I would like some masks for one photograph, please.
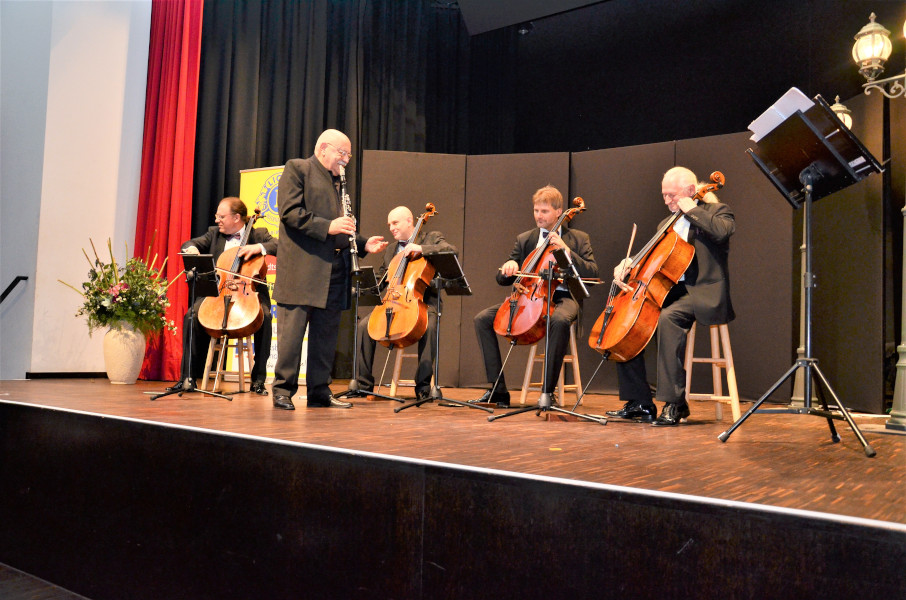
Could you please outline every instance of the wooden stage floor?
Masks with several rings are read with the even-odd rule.
[[[105,379],[42,379],[0,382],[0,401],[30,404],[78,411],[403,457],[758,504],[906,524],[906,436],[884,433],[882,418],[856,415],[856,420],[878,456],[868,459],[850,428],[842,421],[834,422],[843,441],[832,444],[824,418],[794,414],[754,414],[723,444],[716,437],[732,423],[725,407],[723,421],[717,421],[712,403],[693,403],[690,422],[671,429],[610,419],[606,426],[588,422],[546,420],[531,412],[489,423],[485,411],[429,405],[394,413],[397,402],[356,399],[354,409],[307,409],[297,395],[295,411],[274,410],[270,397],[239,393],[230,401],[199,394],[167,397],[151,402],[149,392],[162,391],[166,383],[141,381],[135,385],[112,385]],[[622,405],[615,396],[589,394],[579,412],[599,414]],[[463,401],[478,397],[482,390],[444,388],[445,396]],[[338,382],[334,387],[337,394],[346,387]],[[411,397],[411,388],[400,393]]]

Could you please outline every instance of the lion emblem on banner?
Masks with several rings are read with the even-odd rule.
[[[268,229],[273,231],[277,229],[279,222],[279,217],[277,201],[277,189],[281,173],[276,173],[265,180],[260,189],[256,199],[256,207],[261,210],[261,214],[260,219],[264,221]]]

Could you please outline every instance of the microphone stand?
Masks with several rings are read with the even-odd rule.
[[[607,418],[595,417],[562,408],[553,404],[551,393],[543,391],[548,389],[548,381],[547,368],[550,357],[550,312],[545,318],[546,323],[544,360],[543,365],[542,392],[535,405],[522,407],[499,415],[492,415],[488,417],[489,423],[497,419],[504,418],[531,411],[537,411],[536,416],[544,412],[555,412],[567,414],[603,425],[607,424]],[[547,281],[547,306],[551,307],[553,300],[554,288],[553,284],[555,268],[549,268],[541,271],[541,277]],[[567,278],[573,275],[566,275]]]
[[[194,380],[191,375],[192,365],[195,350],[194,341],[195,319],[196,281],[199,276],[210,276],[215,273],[212,255],[202,255],[191,254],[182,255],[186,266],[190,267],[185,270],[186,279],[189,284],[190,294],[190,302],[188,311],[189,317],[188,348],[183,349],[184,354],[189,351],[188,370],[179,388],[152,396],[149,400],[153,401],[159,398],[175,394],[182,398],[184,393],[200,393],[231,400],[230,396],[207,390],[197,388]],[[198,269],[202,263],[206,263],[205,256],[210,263],[210,270],[198,274]],[[214,285],[214,293],[207,293],[203,296],[212,296],[217,295],[217,289]]]

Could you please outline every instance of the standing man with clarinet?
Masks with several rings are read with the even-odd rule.
[[[352,404],[335,399],[328,386],[336,347],[341,312],[350,306],[351,272],[359,257],[367,253],[381,252],[388,245],[380,235],[366,239],[356,233],[356,223],[345,187],[345,168],[351,157],[351,141],[339,130],[328,129],[319,136],[312,156],[306,159],[292,159],[287,162],[278,186],[279,228],[277,274],[273,298],[277,304],[278,353],[272,390],[275,409],[294,410],[292,396],[297,392],[302,345],[306,326],[309,330],[306,379],[308,407],[326,407],[349,408]]]

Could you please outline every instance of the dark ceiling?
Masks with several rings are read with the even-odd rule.
[[[594,3],[600,0],[508,0],[504,1],[496,0],[434,0],[435,5],[459,5],[466,26],[471,36],[503,27],[517,24],[563,12]]]
[[[533,20],[530,34],[518,36],[515,150],[519,152],[595,149],[742,131],[790,87],[799,87],[809,98],[819,93],[832,103],[836,94],[845,100],[861,93],[862,78],[850,56],[854,36],[867,22],[872,11],[891,32],[895,50],[883,77],[903,71],[906,48],[902,31],[906,13],[906,2],[877,0],[609,0]],[[459,1],[465,18],[470,1]],[[484,2],[502,9],[509,2]],[[522,24],[510,11],[506,19]]]

